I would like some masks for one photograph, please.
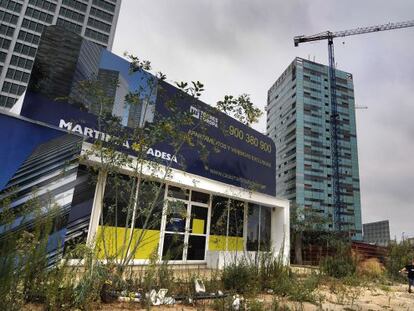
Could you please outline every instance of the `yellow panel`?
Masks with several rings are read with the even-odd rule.
[[[197,234],[204,234],[204,227],[205,221],[202,219],[193,219],[192,228],[192,233]]]
[[[128,247],[130,236],[130,229],[120,227],[104,226],[99,226],[98,228],[96,245],[97,255],[98,259],[111,259],[118,258],[116,259],[124,258],[126,250]],[[131,253],[136,248],[133,258],[136,259],[149,259],[152,252],[157,252],[160,235],[160,230],[150,230],[134,229],[129,250]],[[139,240],[140,239],[138,247],[136,247]]]
[[[209,250],[214,251],[219,251],[226,250],[226,236],[209,235]]]
[[[158,246],[160,238],[160,230],[150,230],[134,229],[132,240],[132,245],[134,246],[140,240],[138,247],[133,257],[135,259],[149,259],[153,253],[158,251]],[[134,247],[131,248],[131,252],[133,251]]]
[[[235,237],[229,236],[228,239],[228,250],[231,251],[243,251],[244,249],[244,241],[243,237]]]
[[[98,259],[119,259],[125,257],[125,251],[127,247],[129,239],[130,230],[122,227],[104,226],[98,226],[96,246],[97,254]]]
[[[230,236],[228,237],[224,236],[212,235],[209,238],[209,250],[214,251],[226,251],[226,239],[228,245],[227,250],[230,251],[243,251],[244,247],[244,241],[243,237],[234,237]]]

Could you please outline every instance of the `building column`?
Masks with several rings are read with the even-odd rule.
[[[289,264],[290,260],[290,219],[289,204],[288,202],[285,204],[280,205],[282,206],[273,207],[271,213],[271,247],[275,257],[282,256],[284,264]]]
[[[93,203],[90,220],[87,238],[87,245],[94,247],[96,240],[96,233],[98,228],[100,216],[102,211],[102,206],[106,181],[107,174],[101,170],[98,175],[96,188]]]

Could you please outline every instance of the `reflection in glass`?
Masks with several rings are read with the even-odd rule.
[[[235,200],[230,200],[229,209],[229,230],[228,235],[230,236],[234,236],[243,237],[243,231],[244,209],[244,202]]]
[[[103,203],[103,224],[108,226],[121,227],[129,227],[130,224],[127,224],[127,218],[131,219],[132,215],[132,210],[135,204],[134,195],[137,184],[135,179],[125,175],[117,174],[111,174],[107,178]]]
[[[138,200],[138,206],[135,224],[135,228],[140,228],[156,230],[160,230],[164,200],[165,185],[161,185],[160,183],[146,180],[142,180],[140,186],[140,190]]]
[[[250,251],[270,251],[270,247],[271,219],[271,210],[267,207],[249,203],[248,208],[247,250]]]
[[[189,192],[187,189],[183,189],[178,187],[172,186],[168,186],[168,196],[170,197],[184,200],[188,200],[189,198]]]
[[[166,233],[164,237],[164,241],[162,257],[163,260],[182,260],[183,258],[184,239],[184,235],[180,234],[170,234]]]
[[[204,236],[190,236],[189,238],[187,255],[187,259],[190,260],[204,260],[205,252],[206,237]]]
[[[185,232],[186,219],[187,215],[187,205],[184,203],[180,201],[167,201],[167,210],[166,227],[166,231],[179,232]]]
[[[210,235],[218,235],[222,236],[227,234],[227,221],[228,203],[229,199],[224,197],[217,196],[213,196],[212,207],[211,220],[210,231]]]
[[[271,223],[271,212],[270,208],[263,206],[261,207],[260,226],[260,241],[259,250],[262,251],[270,251],[271,249],[270,245]]]
[[[250,251],[256,251],[258,250],[259,240],[259,233],[260,227],[259,229],[260,211],[260,206],[256,204],[253,204],[249,203],[248,208],[248,217],[247,238],[247,250]]]
[[[193,190],[191,194],[191,201],[196,202],[202,203],[204,204],[208,204],[210,196],[209,194],[198,192]]]

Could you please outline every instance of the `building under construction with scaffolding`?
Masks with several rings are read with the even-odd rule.
[[[326,227],[330,230],[342,231],[356,240],[362,240],[361,206],[355,112],[354,92],[352,74],[336,70],[336,99],[338,116],[337,129],[338,136],[337,147],[339,191],[341,206],[339,211],[335,208],[333,148],[332,135],[332,103],[331,99],[332,93],[328,66],[320,64],[299,58],[295,59],[275,82],[268,92],[267,117],[267,134],[275,142],[277,151],[276,160],[277,195],[288,199],[300,208],[309,209],[326,216],[327,222]]]

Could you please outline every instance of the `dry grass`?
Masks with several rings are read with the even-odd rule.
[[[378,259],[374,258],[370,258],[370,259],[365,260],[358,263],[357,268],[357,273],[358,275],[367,277],[372,278],[379,278],[383,275],[385,271],[385,267],[384,266]]]
[[[284,310],[301,310],[306,311],[329,310],[357,310],[361,311],[386,310],[403,310],[407,311],[414,310],[414,294],[408,294],[406,285],[393,285],[385,288],[375,285],[369,285],[362,287],[353,287],[340,284],[336,284],[337,289],[341,289],[337,292],[333,291],[328,285],[322,286],[318,289],[318,293],[324,298],[320,305],[291,301],[285,298],[267,294],[261,294],[256,297],[259,301],[263,301],[264,310],[283,310],[282,307],[285,306],[289,308]],[[204,310],[208,311],[213,310],[210,306],[212,301],[203,301],[194,306],[178,304],[171,306],[167,306],[151,307],[151,310],[158,311],[174,310],[193,311]],[[147,310],[136,303],[113,303],[111,304],[101,304],[96,310],[108,311],[111,310],[117,311],[124,310]],[[39,311],[43,310],[42,306],[33,304],[25,306],[24,311]],[[272,308],[276,300],[279,309]]]

